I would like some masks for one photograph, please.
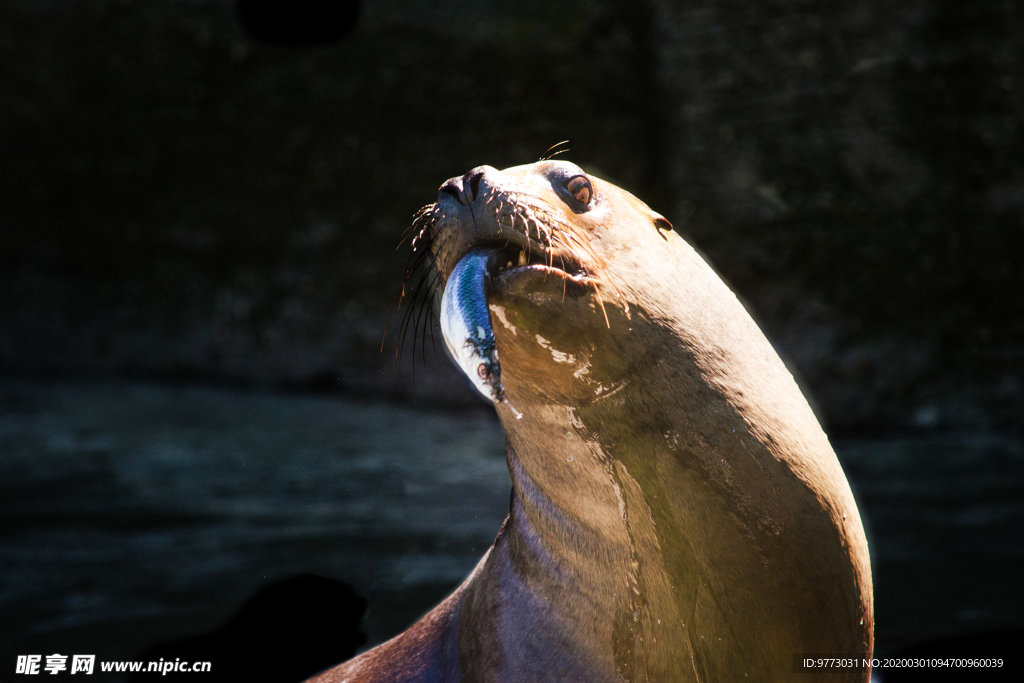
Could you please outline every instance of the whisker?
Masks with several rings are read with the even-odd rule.
[[[567,285],[567,278],[563,278],[562,282],[563,286],[562,300],[565,300]],[[559,258],[563,271],[567,270],[566,269],[564,258],[560,253]]]
[[[429,312],[430,318],[430,336],[435,358],[439,355],[437,350],[435,330],[435,322],[440,323],[439,319],[435,316],[439,303],[437,299],[439,287],[437,286],[441,276],[439,272],[435,271],[429,286],[430,290]]]
[[[596,282],[592,284],[593,286],[595,294],[598,299],[606,324],[607,328],[610,329],[610,322],[607,313],[605,309],[603,298],[601,296],[599,288]]]
[[[546,150],[539,160],[544,161],[549,159],[558,154],[570,151],[568,148],[555,152],[552,151],[560,146],[567,144],[570,140],[564,140],[553,145]]]
[[[419,318],[419,310],[417,304],[417,299],[421,293],[421,288],[428,277],[429,273],[425,272],[421,274],[411,297],[412,300],[403,318],[403,329],[401,343],[401,349],[398,351],[404,350],[405,339],[408,332],[409,322],[416,321],[413,325],[414,339],[414,352],[415,350],[415,328]]]
[[[427,330],[426,325],[428,318],[431,315],[429,295],[425,290],[420,300],[418,317],[416,330],[414,332],[414,337],[413,354],[415,357],[416,347],[416,340],[419,339],[422,362],[425,366],[426,362],[426,345],[424,336]],[[420,328],[420,318],[421,316],[424,327]],[[425,283],[429,284],[429,280]]]

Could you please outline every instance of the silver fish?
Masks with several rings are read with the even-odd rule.
[[[459,260],[447,281],[441,300],[441,329],[447,347],[456,363],[481,393],[486,397],[496,402],[502,402],[504,398],[499,361],[486,296],[487,264],[490,254],[489,250],[477,249],[469,252]]]

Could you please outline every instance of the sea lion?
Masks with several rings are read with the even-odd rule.
[[[474,346],[465,357],[484,359],[477,386],[492,399],[506,435],[507,462],[513,485],[509,516],[477,568],[455,592],[403,634],[317,677],[317,681],[791,681],[800,653],[827,653],[871,657],[873,634],[872,589],[867,543],[854,498],[829,442],[791,375],[735,295],[669,223],[633,195],[564,161],[548,160],[498,171],[485,165],[446,182],[415,223],[418,253],[427,253],[442,287],[466,254],[487,254],[484,293],[492,327],[477,326],[480,341],[493,333],[494,347]],[[808,680],[867,681],[870,671],[825,669]]]

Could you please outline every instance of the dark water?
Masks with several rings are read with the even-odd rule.
[[[0,633],[5,652],[93,652],[106,659],[130,658],[153,644],[219,626],[258,588],[295,573],[310,572],[350,582],[370,603],[364,627],[373,645],[398,631],[441,598],[470,571],[495,534],[507,510],[509,487],[500,426],[487,412],[456,415],[336,398],[252,394],[202,388],[132,384],[4,381],[0,383]],[[878,649],[885,651],[939,635],[1024,625],[1024,495],[1024,440],[985,433],[836,441],[836,447],[857,493],[870,535],[875,571]]]

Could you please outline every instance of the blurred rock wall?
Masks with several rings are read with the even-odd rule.
[[[1020,428],[1024,405],[1024,283],[1020,274],[1024,213],[1024,10],[1012,2],[863,1],[845,5],[816,1],[571,2],[365,1],[353,33],[327,47],[277,47],[256,42],[243,31],[233,1],[9,0],[0,11],[0,372],[33,375],[138,376],[347,391],[409,398],[414,390],[407,357],[400,377],[394,368],[392,335],[379,350],[389,308],[400,288],[405,253],[394,249],[413,212],[433,199],[441,181],[481,163],[502,167],[536,160],[553,142],[570,139],[570,159],[636,194],[667,216],[737,290],[818,403],[818,410],[832,430]],[[473,404],[473,396],[443,358],[417,368],[415,396],[454,405]]]

